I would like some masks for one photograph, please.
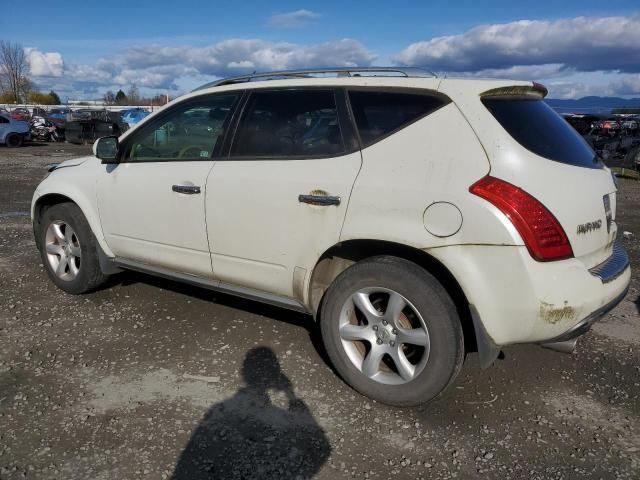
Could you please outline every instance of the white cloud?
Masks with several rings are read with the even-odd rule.
[[[549,91],[548,98],[561,99],[577,99],[588,96],[607,96],[616,95],[611,90],[607,84],[586,84],[582,82],[551,81],[553,82],[545,82],[545,85]]]
[[[610,89],[620,95],[640,95],[640,74],[630,74],[628,75],[622,75],[610,83]]]
[[[246,60],[242,60],[244,61],[234,61],[230,62],[227,66],[227,68],[234,69],[232,68],[249,69],[254,68],[255,66],[252,61]]]
[[[640,14],[628,17],[619,16],[599,18],[581,17],[551,21],[538,21],[524,20],[501,24],[479,26],[459,35],[444,36],[411,44],[399,53],[395,59],[400,64],[425,66],[433,70],[465,72],[487,69],[503,69],[515,66],[530,65],[560,64],[567,68],[583,71],[612,70],[626,72],[640,72]]]
[[[35,77],[44,76],[58,77],[62,76],[64,68],[64,62],[61,54],[57,52],[43,52],[35,48],[25,48],[25,54],[31,75]]]
[[[146,70],[160,67],[177,66],[192,69],[200,74],[219,76],[234,75],[243,69],[247,71],[260,70],[275,70],[310,67],[327,64],[342,66],[353,66],[368,65],[377,57],[360,43],[350,38],[313,45],[302,45],[280,42],[270,42],[258,39],[229,39],[212,45],[201,47],[169,47],[157,45],[136,46],[128,49],[118,55],[103,59],[97,62],[97,68],[117,76],[124,70]]]
[[[469,75],[479,78],[499,78],[525,80],[539,79],[546,78],[544,79],[566,76],[573,71],[567,68],[562,64],[547,64],[543,65],[517,65],[506,68],[494,69],[482,69]]]
[[[505,68],[493,69],[484,69],[476,71],[462,72],[454,72],[450,75],[446,72],[441,72],[442,76],[465,78],[469,77],[483,79],[501,79],[524,80],[531,80],[546,79],[564,77],[575,72],[561,64],[548,64],[544,65],[517,65]]]
[[[272,15],[269,20],[269,24],[274,27],[289,28],[301,27],[311,20],[318,18],[321,14],[305,9],[301,9],[294,11]]]
[[[448,71],[462,76],[543,80],[553,98],[574,98],[589,95],[640,95],[640,14],[626,18],[612,17],[598,19],[582,17],[555,21],[522,21],[477,27],[462,34],[435,38],[410,45],[396,56],[397,63],[422,66],[438,71]],[[78,64],[64,61],[61,54],[32,48],[26,50],[32,77],[40,89],[47,90],[53,86],[71,97],[99,96],[107,89],[129,88],[134,81],[145,93],[170,92],[175,95],[217,78],[256,71],[284,70],[329,65],[351,67],[371,65],[378,56],[357,40],[347,38],[309,45],[253,39],[234,38],[203,46],[146,44],[128,47],[112,55],[98,59],[94,64]]]
[[[69,90],[90,93],[101,87],[105,90],[126,87],[135,82],[138,87],[155,90],[176,92],[184,88],[185,79],[208,81],[212,78],[237,75],[244,72],[278,70],[312,67],[320,65],[353,66],[368,66],[377,57],[357,40],[343,39],[318,44],[304,45],[281,42],[272,42],[259,39],[230,39],[206,46],[167,46],[150,44],[130,47],[114,55],[100,59],[93,65],[74,64],[64,65],[60,56],[60,66],[57,70],[51,69],[47,70],[39,66],[38,85],[52,84],[52,77],[64,76],[72,86]]]

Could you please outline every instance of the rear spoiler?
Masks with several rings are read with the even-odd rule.
[[[494,88],[486,91],[480,94],[480,98],[493,97],[506,97],[515,96],[520,97],[524,96],[527,97],[544,98],[548,93],[547,87],[537,82],[532,82],[532,85],[518,85]]]

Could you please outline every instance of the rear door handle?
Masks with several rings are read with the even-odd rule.
[[[302,194],[298,196],[299,203],[305,203],[313,205],[323,206],[338,205],[341,203],[341,199],[339,196],[319,195],[314,195]]]
[[[173,185],[172,187],[172,191],[177,193],[188,194],[200,194],[201,190],[200,186],[186,185]]]

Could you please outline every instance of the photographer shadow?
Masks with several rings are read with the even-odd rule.
[[[220,479],[308,479],[317,473],[328,458],[331,451],[330,445],[323,429],[319,426],[304,402],[296,397],[289,379],[284,374],[273,351],[266,347],[257,347],[248,352],[242,365],[242,374],[245,385],[232,397],[210,408],[194,431],[175,468],[172,479],[177,480]],[[289,406],[283,409],[272,402],[270,392],[282,394]]]

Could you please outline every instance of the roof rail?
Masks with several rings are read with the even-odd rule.
[[[432,72],[418,67],[338,67],[334,68],[328,68],[289,70],[255,73],[234,77],[230,77],[207,83],[193,90],[196,91],[219,86],[255,81],[275,80],[293,78],[316,78],[319,76],[325,76],[332,75],[339,77],[380,76],[401,76],[409,78],[426,77],[433,78],[438,76]],[[395,75],[385,75],[387,74],[397,74]]]

